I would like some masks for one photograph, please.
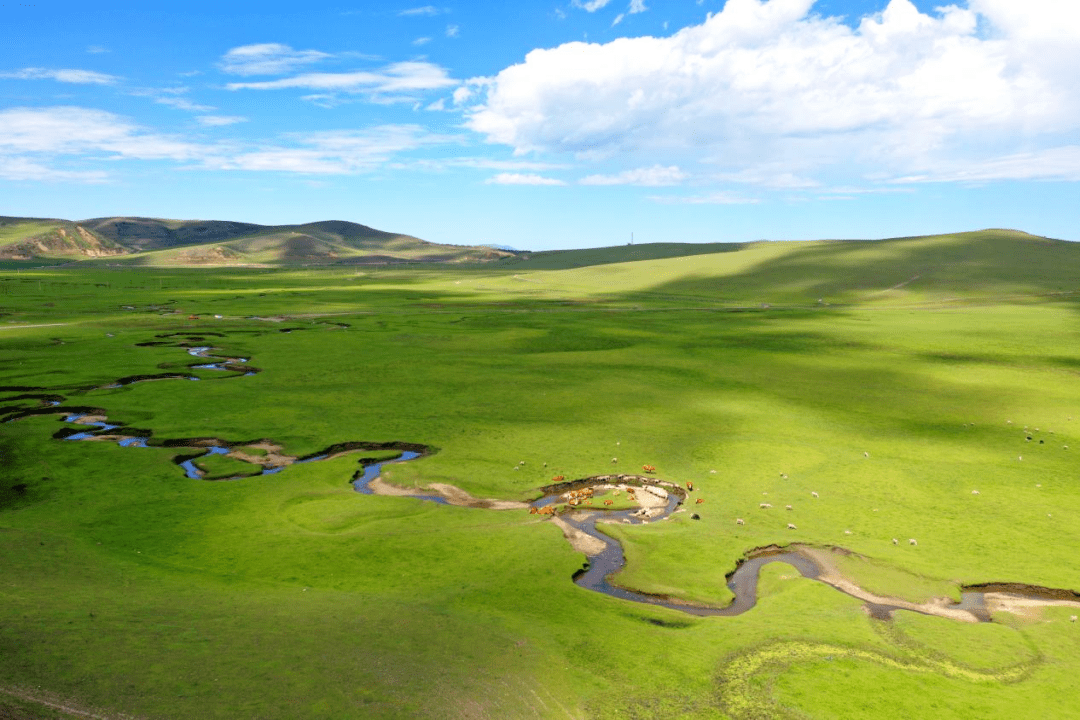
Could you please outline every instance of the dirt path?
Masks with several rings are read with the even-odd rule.
[[[512,510],[527,509],[530,505],[524,502],[481,498],[477,498],[463,490],[452,485],[441,483],[433,483],[423,489],[409,488],[393,485],[382,480],[381,476],[370,481],[367,486],[376,494],[389,496],[412,497],[427,495],[437,495],[445,499],[448,504],[465,507],[499,510]]]

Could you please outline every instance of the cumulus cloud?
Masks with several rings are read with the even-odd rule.
[[[265,90],[300,88],[326,92],[360,93],[401,95],[401,99],[412,99],[408,93],[442,88],[457,84],[442,67],[428,62],[410,61],[392,64],[376,71],[362,71],[339,73],[311,73],[270,81],[257,82],[229,83],[226,87],[230,90],[250,89]]]
[[[0,78],[23,79],[49,79],[61,82],[79,84],[111,85],[116,83],[121,79],[115,76],[90,70],[72,69],[25,68],[17,71],[0,73]]]
[[[262,43],[242,46],[234,48],[225,53],[219,64],[222,71],[232,74],[245,75],[279,75],[291,72],[301,67],[315,63],[330,57],[329,54],[314,50],[297,51],[285,44],[273,43]]]
[[[583,178],[578,182],[583,185],[632,185],[656,187],[661,186],[678,185],[688,176],[676,166],[665,167],[657,165],[649,168],[637,168],[610,175],[591,175]]]
[[[557,179],[529,173],[500,173],[485,181],[486,184],[514,185],[549,186],[561,186],[567,183]]]
[[[517,153],[566,153],[585,158],[630,157],[666,165],[679,158],[705,161],[731,173],[761,163],[790,163],[804,176],[838,164],[859,175],[887,167],[895,174],[1006,155],[1018,136],[1038,146],[1041,138],[1060,137],[1080,130],[1080,86],[1075,81],[1075,68],[1080,66],[1080,4],[1041,0],[1019,5],[1011,0],[970,0],[967,7],[951,5],[923,14],[908,0],[890,0],[883,11],[851,25],[812,12],[815,0],[728,0],[722,11],[667,37],[621,38],[604,44],[576,42],[530,52],[522,62],[468,84],[481,98],[467,110],[466,125],[492,142],[509,146]],[[596,2],[580,4],[586,10],[604,7]]]

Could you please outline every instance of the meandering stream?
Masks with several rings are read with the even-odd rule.
[[[764,565],[782,561],[807,578],[816,580],[863,601],[870,616],[887,620],[895,610],[907,610],[974,622],[991,622],[988,600],[1003,595],[1026,602],[1053,602],[1080,605],[1080,593],[1014,584],[964,587],[960,603],[913,603],[875,596],[828,571],[807,546],[769,547],[751,552],[725,580],[735,599],[726,607],[709,607],[621,588],[612,581],[627,563],[621,544],[598,528],[598,523],[638,524],[663,521],[679,511],[688,494],[676,485],[655,478],[631,475],[603,475],[547,487],[543,496],[530,504],[537,510],[563,505],[557,516],[565,525],[591,538],[586,566],[572,578],[581,587],[624,600],[664,607],[699,616],[735,616],[756,606],[759,572]],[[0,391],[22,393],[8,398],[4,402],[36,400],[38,407],[19,405],[0,407],[0,421],[11,422],[34,415],[59,414],[64,423],[80,426],[57,431],[53,437],[67,441],[112,441],[126,448],[164,447],[195,452],[173,458],[189,479],[226,480],[279,473],[291,464],[314,462],[355,452],[393,452],[391,457],[363,458],[350,483],[361,494],[376,494],[373,484],[379,479],[384,465],[420,459],[433,451],[424,445],[400,442],[353,442],[334,445],[303,458],[284,454],[281,447],[268,440],[228,441],[212,438],[191,438],[154,442],[151,433],[126,431],[123,423],[110,422],[100,408],[65,407],[66,397],[54,389],[8,386]],[[213,346],[201,344],[206,333],[173,333],[142,345],[177,345],[192,357],[208,361],[189,365],[187,369],[225,373],[221,378],[251,376],[260,371],[248,365],[248,359],[213,355]],[[597,507],[582,508],[566,506],[568,489],[639,487],[664,501],[653,501],[651,511],[638,508],[608,510]],[[501,508],[528,507],[521,503],[479,500],[460,493],[434,492],[395,488],[395,493],[439,503]],[[250,472],[212,477],[203,465],[212,456],[225,456],[251,465]],[[89,389],[113,389],[140,382],[170,379],[201,380],[190,372],[131,376]]]

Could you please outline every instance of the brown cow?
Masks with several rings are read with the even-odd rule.
[[[564,480],[565,480],[565,476],[561,475],[558,475],[552,478],[552,482],[560,482]]]
[[[695,503],[697,504],[701,504],[704,502],[704,498],[700,498],[700,497],[696,499]]]

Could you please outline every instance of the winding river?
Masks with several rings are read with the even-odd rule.
[[[350,453],[377,452],[384,457],[362,457],[351,482],[357,493],[405,495],[437,503],[501,509],[532,508],[554,517],[574,545],[585,553],[588,562],[572,578],[581,587],[627,601],[659,606],[698,616],[735,616],[752,609],[757,601],[757,585],[762,566],[775,562],[786,563],[806,578],[822,582],[864,602],[867,612],[877,619],[889,619],[895,610],[906,610],[971,622],[991,622],[990,607],[1004,596],[1025,603],[1054,603],[1080,606],[1080,593],[1015,584],[999,584],[964,587],[959,604],[945,601],[917,604],[873,595],[838,576],[822,560],[822,549],[801,545],[761,548],[750,552],[725,579],[735,599],[725,607],[694,605],[677,599],[638,592],[618,586],[612,581],[627,563],[621,544],[598,527],[604,523],[640,524],[663,521],[682,509],[688,493],[672,483],[640,475],[601,475],[544,487],[542,496],[530,504],[476,499],[448,486],[435,486],[436,493],[381,485],[380,476],[384,465],[411,461],[429,455],[433,450],[423,445],[400,442],[351,442],[334,445],[311,455],[299,457],[285,454],[280,446],[268,440],[226,441],[215,438],[188,438],[155,442],[150,431],[134,431],[117,422],[110,422],[101,408],[65,406],[66,397],[53,388],[0,386],[0,392],[17,393],[3,402],[38,401],[35,408],[20,404],[0,407],[0,422],[13,422],[29,416],[58,414],[70,427],[57,431],[52,437],[67,441],[111,441],[128,448],[162,447],[189,451],[173,459],[190,479],[227,480],[279,473],[291,464],[314,462]],[[177,345],[199,361],[188,366],[188,372],[132,376],[82,390],[113,389],[139,382],[173,379],[202,380],[194,371],[223,373],[219,379],[252,376],[260,371],[243,358],[212,355],[213,346],[203,344],[210,333],[171,333],[141,345]],[[650,494],[649,502],[640,507],[616,510],[569,505],[570,493],[588,488],[624,492],[629,488]],[[251,471],[217,476],[209,475],[205,462],[214,456],[225,456],[251,465]]]

